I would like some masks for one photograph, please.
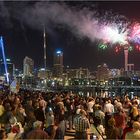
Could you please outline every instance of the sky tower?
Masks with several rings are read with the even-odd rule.
[[[128,70],[128,45],[126,45],[125,47],[124,45],[124,49],[125,61],[125,66],[124,64],[125,68],[125,72],[129,71]]]
[[[43,33],[44,35],[43,34],[44,38],[44,68],[46,72],[46,39],[45,26],[44,29]]]

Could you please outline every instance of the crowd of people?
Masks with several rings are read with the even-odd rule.
[[[117,96],[113,98],[109,97],[93,97],[81,96],[77,94],[70,92],[59,92],[55,93],[53,92],[47,93],[39,91],[20,90],[18,93],[11,93],[8,91],[1,91],[0,94],[0,139],[3,140],[31,139],[64,139],[67,130],[75,130],[75,139],[89,139],[89,134],[91,139],[97,139],[101,140],[106,139],[125,139],[123,140],[132,139],[140,139],[140,114],[139,109],[140,105],[140,101],[136,95],[133,99],[130,99],[128,95],[121,96]]]

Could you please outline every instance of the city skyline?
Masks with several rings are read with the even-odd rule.
[[[139,22],[138,7],[140,4],[140,2],[69,2],[48,2],[36,2],[27,1],[23,2],[0,2],[0,18],[2,22],[0,24],[0,35],[2,35],[4,39],[5,48],[6,56],[12,60],[17,68],[22,68],[23,60],[26,55],[33,59],[36,67],[44,67],[43,53],[44,55],[43,48],[43,28],[45,22],[46,34],[47,56],[47,67],[52,67],[53,63],[53,54],[58,48],[62,51],[64,55],[64,66],[89,68],[91,70],[95,70],[99,64],[103,63],[107,63],[110,68],[124,68],[124,54],[123,50],[117,53],[114,50],[114,46],[104,50],[98,49],[98,40],[95,40],[94,35],[92,41],[92,38],[86,34],[84,35],[80,35],[77,27],[84,24],[80,20],[84,17],[96,12],[101,15],[97,17],[101,17],[105,10],[108,13],[112,12],[113,13],[120,16],[121,15],[125,16],[130,21],[135,20]],[[129,62],[134,64],[136,69],[139,70],[140,68],[139,60],[140,58],[140,52],[134,49],[129,55]],[[71,17],[71,13],[72,9],[77,16]],[[76,17],[80,15],[79,21],[78,23]],[[71,19],[64,18],[69,15]],[[55,15],[59,11],[61,15]],[[86,25],[81,27],[83,31],[85,27]],[[42,11],[46,8],[46,12]],[[53,13],[54,7],[56,11]],[[38,12],[37,18],[36,16],[36,12]],[[67,12],[67,14],[64,14],[64,11]],[[50,19],[50,12],[52,17]],[[76,29],[78,31],[72,31]]]

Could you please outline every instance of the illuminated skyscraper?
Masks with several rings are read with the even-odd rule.
[[[63,52],[61,51],[56,51],[54,54],[54,58],[53,71],[53,76],[56,77],[61,77],[63,73]]]
[[[67,69],[66,72],[68,76],[68,78],[89,78],[89,70],[84,68],[81,68],[77,69]]]
[[[34,61],[30,58],[26,56],[23,61],[23,72],[24,76],[32,76],[33,74],[34,65]]]
[[[6,59],[7,67],[8,76],[11,83],[12,78],[13,80],[14,72],[14,65],[11,61],[10,59]],[[2,59],[0,61],[0,76],[6,76],[4,63]]]
[[[109,70],[108,66],[104,63],[100,65],[98,65],[97,70],[97,80],[100,81],[104,81],[108,80],[109,76]]]

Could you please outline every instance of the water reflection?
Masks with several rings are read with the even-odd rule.
[[[121,96],[122,97],[126,95],[128,95],[130,99],[133,99],[134,96],[136,96],[140,97],[140,92],[128,92],[128,91],[120,93],[113,91],[102,91],[98,92],[92,91],[88,91],[84,92],[86,91],[80,91],[76,92],[70,91],[73,93],[75,93],[79,95],[79,96],[86,97],[92,96],[93,97],[97,97],[98,96],[99,97],[106,98],[110,97],[113,98],[117,96]]]

